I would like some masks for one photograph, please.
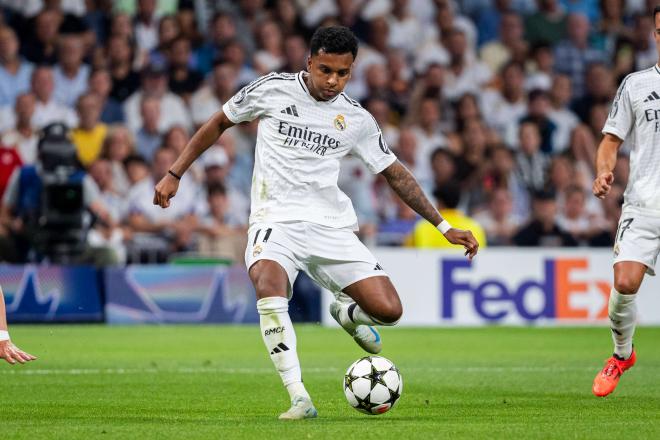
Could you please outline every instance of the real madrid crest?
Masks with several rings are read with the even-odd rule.
[[[346,122],[344,116],[340,114],[338,114],[334,120],[334,125],[336,129],[340,131],[344,131],[346,128]]]
[[[263,250],[261,245],[255,245],[253,249],[253,257],[255,257],[259,255]]]

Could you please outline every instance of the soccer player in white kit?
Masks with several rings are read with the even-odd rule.
[[[304,271],[320,285],[335,293],[337,300],[330,307],[331,314],[362,348],[371,353],[378,353],[383,345],[375,325],[395,325],[401,317],[402,307],[397,292],[377,260],[355,235],[357,220],[351,201],[337,186],[341,158],[350,153],[360,158],[372,172],[382,174],[396,193],[413,209],[437,227],[451,243],[464,246],[469,259],[477,253],[478,245],[471,232],[452,228],[441,216],[424,194],[413,176],[390,151],[374,118],[356,102],[343,93],[357,53],[357,39],[347,27],[334,26],[318,29],[312,37],[306,72],[265,75],[244,87],[198,130],[165,177],[156,185],[153,203],[166,209],[177,190],[180,177],[200,154],[216,141],[223,131],[237,123],[259,119],[251,194],[251,212],[245,261],[255,288],[262,336],[271,358],[289,393],[293,405],[279,418],[292,420],[316,417],[317,412],[303,384],[296,348],[296,337],[288,312],[291,288],[299,271]]]
[[[608,309],[614,348],[613,355],[594,379],[592,391],[596,396],[603,397],[614,391],[622,374],[636,363],[636,355],[633,345],[636,315],[636,295],[645,274],[655,275],[655,265],[660,246],[660,68],[657,64],[650,68],[630,74],[622,82],[617,92],[608,118],[602,131],[604,135],[597,152],[597,176],[593,184],[593,194],[601,199],[607,196],[614,181],[613,172],[619,147],[625,139],[629,139],[632,146],[630,157],[630,175],[624,195],[624,201],[614,246],[614,285],[611,291]],[[656,6],[653,12],[655,26],[654,37],[660,61],[660,6]]]

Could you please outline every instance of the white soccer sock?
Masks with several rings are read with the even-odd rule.
[[[386,326],[391,326],[396,325],[398,321],[390,323],[381,322],[365,312],[357,303],[352,303],[346,306],[343,306],[340,312],[340,319],[342,323],[346,325],[355,324],[355,326],[360,325],[377,326],[375,325]]]
[[[290,395],[291,399],[296,396],[310,397],[303,384],[300,365],[296,350],[296,335],[288,311],[288,299],[283,297],[266,297],[257,301],[257,309],[260,316],[260,326],[263,339],[272,360],[282,380]]]
[[[624,295],[612,288],[609,300],[608,309],[614,347],[614,353],[624,359],[628,359],[632,353],[632,342],[636,321],[636,305],[635,303],[636,295]]]

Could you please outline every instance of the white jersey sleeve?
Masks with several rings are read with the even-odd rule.
[[[365,116],[361,125],[361,130],[360,135],[352,150],[352,154],[358,157],[362,160],[372,173],[376,174],[381,172],[395,161],[396,157],[388,147],[380,129],[374,118],[365,110]]]
[[[275,74],[269,74],[256,79],[244,87],[238,92],[228,101],[223,105],[222,110],[233,123],[238,124],[238,123],[252,121],[260,117],[266,111],[264,95],[267,88],[262,86]]]
[[[635,116],[633,109],[630,88],[631,81],[629,81],[630,75],[628,75],[622,82],[613,101],[611,109],[602,132],[604,134],[608,133],[614,135],[620,139],[625,140],[634,124]]]

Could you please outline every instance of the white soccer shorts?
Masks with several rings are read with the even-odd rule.
[[[266,222],[251,225],[248,231],[248,243],[245,254],[245,261],[248,269],[259,260],[273,260],[280,264],[287,273],[289,281],[289,299],[292,294],[291,289],[299,271],[303,271],[322,287],[332,292],[340,299],[342,289],[358,281],[374,276],[387,276],[375,257],[350,229],[338,229],[307,222],[288,222],[272,223]]]
[[[642,214],[637,211],[624,208],[620,218],[614,248],[614,263],[625,261],[634,261],[644,264],[647,268],[646,272],[650,275],[655,275],[655,266],[658,255],[660,251],[660,218]]]

